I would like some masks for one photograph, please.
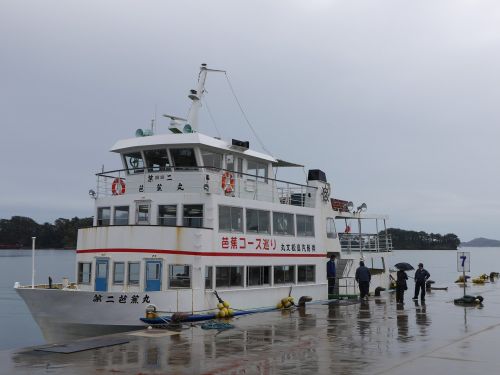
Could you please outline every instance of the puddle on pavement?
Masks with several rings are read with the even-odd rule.
[[[446,344],[468,333],[499,321],[500,315],[496,307],[500,301],[500,289],[493,284],[489,286],[484,308],[454,306],[450,301],[460,293],[458,288],[430,293],[425,304],[411,300],[407,295],[405,305],[396,305],[394,295],[387,293],[364,302],[323,305],[310,305],[305,309],[298,309],[292,312],[271,312],[241,317],[231,322],[236,328],[224,331],[202,330],[199,325],[186,327],[179,335],[127,335],[131,343],[122,345],[67,355],[37,353],[30,351],[15,353],[10,358],[12,369],[34,373],[64,373],[70,365],[72,373],[114,372],[152,374],[166,373],[185,374],[313,374],[334,373],[338,374],[377,373],[402,361]]]

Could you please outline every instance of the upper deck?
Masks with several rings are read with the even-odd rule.
[[[169,115],[163,115],[171,120],[168,134],[157,134],[153,121],[151,129],[137,129],[135,137],[117,141],[110,150],[120,156],[121,168],[97,174],[97,190],[90,193],[96,200],[95,226],[116,225],[147,225],[200,227],[225,231],[219,227],[220,218],[227,219],[220,213],[234,208],[238,213],[238,228],[249,227],[249,233],[253,230],[260,214],[270,223],[265,233],[274,235],[274,221],[292,227],[307,216],[318,235],[318,240],[341,242],[342,249],[361,251],[368,247],[369,251],[392,248],[389,243],[363,235],[366,224],[361,225],[361,219],[373,219],[376,224],[374,233],[379,234],[378,220],[386,221],[384,217],[369,217],[360,211],[343,206],[349,202],[331,200],[331,186],[321,170],[310,170],[306,182],[300,183],[275,179],[277,169],[283,167],[303,167],[301,165],[281,160],[270,155],[250,149],[250,142],[237,140],[227,141],[198,132],[198,113],[205,90],[204,86],[207,73],[212,70],[202,65],[198,79],[198,89],[189,91],[192,104],[186,119]],[[357,222],[356,240],[347,234],[341,239],[334,225],[335,218],[347,226],[350,221]],[[289,235],[300,231],[290,228],[285,233]]]
[[[199,133],[189,133],[185,134],[167,134],[129,139],[118,141],[110,150],[119,154],[124,168],[97,174],[97,198],[115,195],[171,193],[192,193],[213,194],[307,207],[315,207],[318,184],[300,184],[273,178],[273,167],[300,166],[293,163],[281,161],[270,156],[232,143],[239,143],[248,146],[248,142],[235,141],[231,143]],[[329,185],[324,181],[324,187]]]

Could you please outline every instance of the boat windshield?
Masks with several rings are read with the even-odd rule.
[[[144,153],[145,158],[147,167],[149,172],[165,171],[170,171],[170,163],[167,151],[166,149],[155,149],[153,150],[145,150]]]
[[[140,152],[132,152],[134,153],[124,154],[124,155],[126,167],[128,169],[129,173],[135,174],[144,172],[144,161]]]
[[[206,150],[202,150],[201,153],[203,161],[203,166],[208,167],[213,167],[216,169],[221,169],[222,167],[223,154],[210,151]]]
[[[190,170],[188,169],[195,170],[197,166],[197,164],[194,149],[190,148],[178,148],[176,149],[171,149],[170,152],[172,157],[173,163],[176,169],[176,170],[183,169]]]

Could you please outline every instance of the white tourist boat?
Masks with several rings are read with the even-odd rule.
[[[357,294],[354,272],[361,258],[372,271],[371,291],[380,286],[388,289],[390,282],[387,258],[392,250],[391,237],[386,233],[386,216],[367,214],[365,203],[354,208],[351,202],[331,198],[332,187],[321,170],[310,170],[305,183],[293,183],[273,178],[278,168],[303,167],[250,149],[249,143],[236,140],[227,141],[198,132],[197,119],[207,73],[212,71],[202,64],[196,90],[191,90],[189,96],[192,102],[187,119],[166,115],[171,120],[168,134],[154,134],[152,130],[137,130],[136,137],[118,141],[110,150],[119,155],[124,168],[97,174],[97,189],[90,192],[95,201],[94,226],[79,230],[75,270],[77,280],[54,285],[16,286],[16,290],[25,302],[48,341],[127,330],[144,324],[139,319],[144,317],[146,306],[152,304],[165,315],[182,312],[194,315],[215,311],[218,301],[214,291],[234,308],[242,310],[275,306],[284,297],[310,296],[314,302],[328,299],[326,263],[330,254],[337,254],[337,293],[342,296]]]

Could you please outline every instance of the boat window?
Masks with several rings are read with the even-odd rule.
[[[213,289],[213,267],[211,266],[206,266],[205,269],[205,289]]]
[[[178,149],[170,149],[170,153],[173,161],[173,164],[176,170],[183,170],[196,169],[195,167],[197,166],[195,154],[194,149],[190,148],[180,148]]]
[[[190,227],[196,227],[198,228],[203,226],[203,205],[183,205],[183,226]]]
[[[138,262],[129,262],[128,265],[128,284],[131,285],[139,285],[140,279],[140,263]]]
[[[226,154],[226,164],[225,169],[229,170],[230,171],[235,171],[235,159],[233,155],[232,154],[228,154],[227,156]]]
[[[110,225],[111,212],[111,208],[109,207],[99,207],[97,211],[97,225],[100,226],[105,226]]]
[[[114,262],[113,277],[113,284],[123,284],[124,282],[125,270],[125,266],[123,262]]]
[[[136,211],[136,223],[139,224],[149,224],[149,216],[150,204],[148,203],[139,203],[138,201]]]
[[[201,153],[204,167],[212,167],[217,169],[221,169],[222,165],[223,155],[219,153],[213,152],[206,150],[202,150]]]
[[[169,265],[169,288],[191,288],[191,265]]]
[[[295,266],[274,266],[274,284],[295,283]]]
[[[106,278],[107,280],[108,269],[108,265],[107,261],[103,262],[97,262],[96,273],[96,279]]]
[[[261,210],[250,209],[246,209],[246,227],[248,232],[259,233],[270,233],[270,212]]]
[[[114,225],[128,225],[129,223],[129,206],[120,206],[114,208]]]
[[[326,221],[326,228],[327,238],[329,238],[333,239],[337,238],[337,234],[335,226],[335,222],[333,218],[327,218]]]
[[[243,233],[243,208],[239,207],[224,206],[220,205],[219,208],[219,230],[229,232],[238,232]]]
[[[160,280],[161,276],[161,263],[154,261],[156,262],[146,262],[146,278],[148,281],[151,280]]]
[[[143,173],[144,171],[144,161],[140,152],[133,152],[135,153],[124,154],[125,161],[128,172],[132,174]]]
[[[247,286],[251,286],[270,285],[270,266],[247,266]]]
[[[268,172],[267,163],[263,163],[255,161],[249,160],[247,162],[247,174],[252,175],[248,178],[253,180],[257,179],[259,181],[267,182]]]
[[[243,266],[228,266],[226,267],[222,266],[220,267],[216,267],[216,288],[225,287],[243,287]]]
[[[79,262],[78,265],[78,283],[83,284],[90,284],[91,276],[91,268],[92,264],[88,262]]]
[[[309,282],[314,283],[315,281],[315,265],[299,265],[298,268],[298,282]]]
[[[145,150],[144,153],[145,158],[147,167],[149,172],[170,171],[170,164],[168,154],[166,149],[157,149],[153,150]]]
[[[278,235],[295,235],[294,215],[289,213],[273,212],[273,234]]]
[[[159,205],[158,208],[158,225],[167,226],[176,226],[177,206],[175,205]]]
[[[303,215],[297,215],[296,222],[297,220],[297,236],[314,236],[314,218],[313,216]]]

